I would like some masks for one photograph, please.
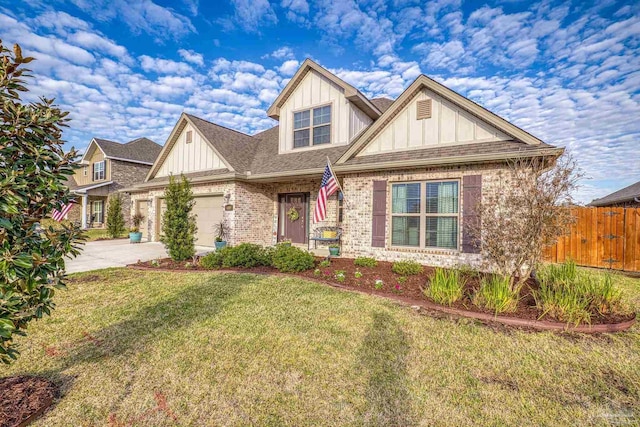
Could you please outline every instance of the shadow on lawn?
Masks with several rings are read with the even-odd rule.
[[[390,314],[377,312],[373,314],[373,322],[359,350],[360,367],[368,373],[369,379],[366,392],[367,406],[364,416],[366,425],[385,426],[403,426],[412,425],[411,400],[407,385],[406,358],[409,351],[409,342],[397,321]]]
[[[61,357],[61,363],[54,372],[49,373],[58,376],[67,369],[79,363],[97,361],[123,355],[132,355],[143,352],[157,340],[191,324],[195,321],[213,318],[239,294],[243,286],[260,279],[250,275],[229,275],[228,277],[216,276],[200,283],[183,289],[167,298],[150,305],[145,305],[141,302],[142,307],[121,322],[111,324],[96,332],[85,332],[82,340],[76,341]]]

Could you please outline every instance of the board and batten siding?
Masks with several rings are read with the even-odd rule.
[[[320,147],[324,148],[337,145],[346,145],[372,121],[367,115],[346,99],[343,89],[329,80],[312,70],[305,76],[281,107],[279,117],[279,153],[303,150],[308,148],[293,149],[293,120],[294,112],[327,105],[332,105],[331,130],[331,144],[324,144]]]
[[[462,144],[513,139],[427,89],[422,89],[408,104],[382,131],[369,142],[365,149],[360,152],[358,156],[401,150],[417,149],[445,144]],[[417,120],[417,101],[432,99],[432,109],[431,118]]]
[[[84,160],[88,162],[74,172],[74,178],[78,186],[82,186],[111,180],[111,163],[109,159],[106,159],[105,165],[106,171],[104,180],[93,181],[93,164],[105,160],[104,152],[93,142],[89,148],[91,151]],[[87,176],[84,175],[84,168],[87,167]]]
[[[191,124],[187,124],[177,139],[155,176],[160,177],[167,176],[171,174],[187,173],[208,170],[222,169],[227,167],[224,163],[211,147],[192,126]],[[188,131],[192,131],[192,142],[186,144],[186,136]]]

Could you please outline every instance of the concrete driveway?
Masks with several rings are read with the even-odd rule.
[[[118,239],[116,240],[109,240],[89,242],[84,245],[82,252],[78,257],[67,260],[66,265],[67,273],[73,273],[113,267],[123,267],[129,264],[135,263],[139,260],[146,261],[153,259],[168,257],[167,253],[163,245],[158,242],[147,242],[136,244],[131,244],[128,239]]]

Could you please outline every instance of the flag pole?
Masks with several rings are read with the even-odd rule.
[[[344,196],[344,192],[341,186],[337,176],[333,170],[329,157],[327,155],[327,164],[332,174],[335,178],[335,180],[341,193],[343,194],[343,198]]]

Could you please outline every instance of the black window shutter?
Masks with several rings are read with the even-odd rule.
[[[107,164],[106,160],[107,159],[103,160],[104,164],[103,169],[103,175],[104,173],[103,179],[106,179],[107,175]]]
[[[387,180],[382,181],[373,181],[373,198],[372,221],[372,247],[385,247],[385,239],[386,223],[387,209],[386,205],[387,195]]]
[[[462,237],[462,251],[468,253],[480,253],[480,246],[478,240],[472,231],[475,227],[479,225],[481,220],[476,208],[481,199],[482,187],[482,175],[471,175],[463,177],[463,196],[462,219],[463,224]]]
[[[95,181],[95,163],[96,162],[92,163],[92,181]]]

